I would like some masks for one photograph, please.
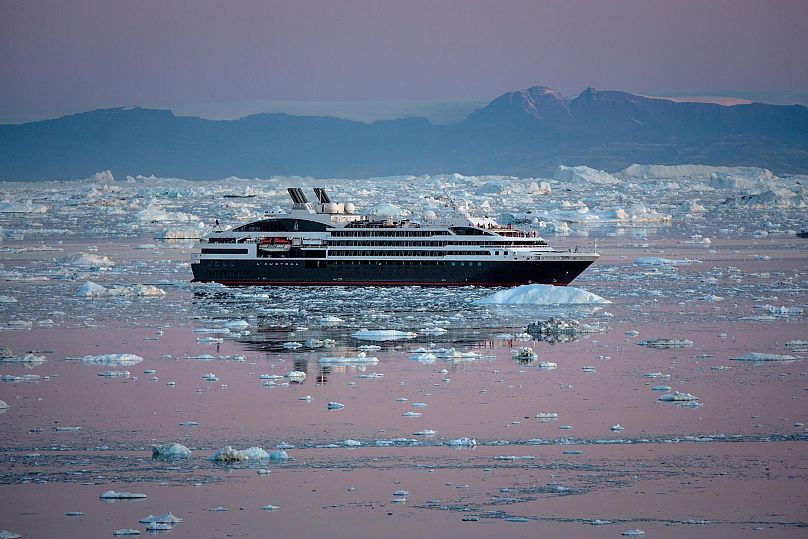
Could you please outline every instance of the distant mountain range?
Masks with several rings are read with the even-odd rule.
[[[420,117],[365,123],[328,117],[258,114],[235,120],[215,120],[178,116],[167,110],[132,108],[105,109],[20,125],[0,125],[0,180],[70,179],[86,177],[99,170],[110,169],[116,177],[139,174],[196,179],[306,175],[318,177],[356,177],[453,172],[475,174],[550,175],[558,164],[583,164],[613,172],[633,163],[739,165],[766,167],[777,173],[808,173],[808,107],[755,103],[731,106],[702,103],[679,103],[613,91],[600,91],[589,88],[572,100],[547,87],[537,86],[498,97],[457,124],[435,125]]]

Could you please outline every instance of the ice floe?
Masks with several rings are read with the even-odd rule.
[[[607,304],[612,302],[592,293],[578,288],[568,286],[564,287],[558,287],[550,285],[532,284],[500,291],[474,302],[478,304],[527,304],[550,305],[585,304]]]
[[[350,357],[325,357],[318,359],[318,363],[327,365],[331,364],[335,365],[368,364],[377,364],[379,361],[377,357],[367,356],[365,352],[359,352],[356,356]]]
[[[179,443],[166,443],[164,444],[156,444],[152,445],[152,458],[161,459],[183,459],[191,457],[191,450],[187,447]]]
[[[793,361],[801,359],[791,355],[773,354],[769,353],[751,352],[739,357],[731,357],[730,360],[752,362],[772,362]]]
[[[242,450],[235,449],[231,446],[227,446],[220,449],[211,456],[211,460],[219,462],[237,462],[267,459],[269,458],[269,453],[259,447],[252,447]]]
[[[101,492],[100,498],[105,500],[116,499],[143,499],[147,498],[147,494],[128,492],[123,491],[117,492],[112,490]]]
[[[376,330],[362,329],[352,334],[352,337],[362,340],[377,341],[385,341],[411,339],[417,337],[417,333],[395,330]]]
[[[159,297],[167,295],[165,291],[155,286],[149,285],[122,286],[118,285],[108,288],[88,280],[80,288],[77,295],[84,298],[89,299],[126,296],[151,297]]]
[[[86,365],[111,366],[119,367],[132,366],[142,362],[144,359],[138,355],[125,353],[121,353],[117,354],[89,355],[81,358],[82,363]]]

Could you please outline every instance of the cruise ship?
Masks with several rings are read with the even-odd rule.
[[[599,257],[596,252],[556,251],[535,233],[499,225],[489,217],[477,218],[457,209],[457,216],[440,222],[432,210],[426,211],[422,222],[386,217],[359,215],[353,203],[333,203],[324,189],[315,188],[316,204],[310,203],[301,188],[288,188],[293,205],[289,213],[269,214],[259,220],[226,230],[217,230],[202,240],[200,254],[192,264],[193,282],[216,282],[224,285],[309,286],[337,285],[346,286],[514,286],[533,283],[567,285]]]

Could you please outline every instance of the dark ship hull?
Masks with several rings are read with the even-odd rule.
[[[276,261],[254,260],[201,260],[192,264],[194,282],[214,282],[230,286],[323,286],[327,285],[348,286],[512,286],[537,283],[563,286],[568,284],[594,262],[594,258],[582,256],[575,259],[566,258],[553,260],[462,262],[458,261],[344,260],[286,260]]]

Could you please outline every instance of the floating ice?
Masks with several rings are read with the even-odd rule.
[[[128,366],[132,366],[143,361],[143,358],[134,354],[103,354],[105,355],[85,356],[82,359],[83,364],[88,365],[111,366],[121,367]]]
[[[176,516],[169,512],[169,513],[158,515],[150,515],[139,520],[138,522],[143,524],[154,523],[167,524],[174,525],[178,524],[182,522],[182,518]]]
[[[59,262],[66,265],[93,268],[112,267],[116,264],[106,256],[84,253],[79,253],[74,255],[68,256],[59,260]]]
[[[306,380],[307,374],[302,371],[289,371],[283,376],[291,382],[301,384]]]
[[[0,400],[0,409],[5,409],[9,408],[8,404],[4,401]]]
[[[87,281],[80,288],[77,294],[80,297],[88,299],[123,296],[156,297],[166,296],[166,292],[163,290],[154,286],[136,285],[132,287],[122,286],[115,286],[108,288],[97,284],[91,281]]]
[[[699,260],[683,259],[671,259],[656,257],[640,257],[635,260],[633,264],[640,266],[659,266],[682,265],[690,264],[700,262]]]
[[[249,323],[243,320],[228,320],[223,324],[225,328],[232,330],[241,331],[249,327]]]
[[[445,442],[447,446],[454,447],[472,447],[477,445],[476,439],[465,437],[449,440]]]
[[[274,511],[280,508],[279,507],[279,506],[269,504],[261,507],[259,508],[266,511]]]
[[[529,361],[537,359],[538,357],[537,355],[531,347],[522,347],[522,348],[511,350],[511,355],[513,359],[520,360],[525,360]]]
[[[694,395],[677,391],[676,392],[660,396],[658,400],[665,402],[687,402],[696,401],[699,399]]]
[[[147,497],[147,495],[142,493],[122,492],[118,492],[111,490],[107,491],[104,491],[100,496],[101,499],[143,499]]]
[[[539,363],[539,368],[545,370],[550,370],[555,369],[558,367],[557,363],[553,362],[552,362],[543,361]]]
[[[800,359],[790,355],[783,355],[766,353],[752,352],[739,357],[729,358],[731,360],[753,362],[765,362],[788,361],[794,361]]]
[[[611,429],[611,430],[616,432],[623,431],[624,429],[624,427],[618,423],[618,424],[612,426]]]
[[[365,352],[360,352],[354,357],[324,357],[319,359],[317,363],[324,364],[375,364],[379,362],[378,358],[374,357],[368,357]]]
[[[189,458],[191,454],[191,450],[187,447],[178,443],[166,443],[164,444],[158,444],[152,445],[152,458],[168,459],[183,458]]]
[[[196,338],[196,342],[200,344],[220,344],[224,342],[224,339],[215,337],[206,336],[204,337],[200,337]]]
[[[412,433],[413,435],[418,436],[432,436],[437,434],[438,432],[434,430],[429,429],[425,429],[420,431]]]
[[[692,346],[693,342],[687,339],[679,339],[657,338],[637,343],[638,345],[645,346],[649,348],[665,349],[668,348],[683,348]]]
[[[320,325],[330,327],[336,327],[344,324],[344,320],[335,316],[330,316],[330,315],[320,319]]]
[[[421,417],[422,415],[423,414],[419,412],[407,411],[409,412],[405,412],[401,415],[404,417]]]
[[[539,284],[531,284],[500,291],[474,302],[478,304],[529,304],[552,305],[577,304],[607,304],[612,302],[592,293],[575,287],[561,287]]]
[[[362,329],[352,334],[352,337],[362,340],[377,341],[384,341],[410,339],[417,337],[417,333],[394,330],[374,330]]]
[[[211,460],[221,462],[235,462],[255,460],[265,459],[269,458],[269,453],[259,447],[252,447],[242,450],[233,449],[232,446],[226,446],[217,451],[211,458]]]
[[[29,200],[21,202],[15,202],[7,200],[0,201],[0,213],[47,213],[48,209],[48,206],[40,204],[36,204]]]
[[[328,410],[335,410],[344,408],[344,404],[336,402],[329,402],[327,406]]]
[[[303,347],[302,343],[297,342],[293,341],[291,342],[286,342],[282,344],[283,348],[290,349],[297,349]]]
[[[136,536],[141,534],[140,530],[128,528],[118,529],[113,531],[113,536]]]
[[[269,453],[268,458],[273,461],[280,462],[285,462],[290,458],[286,451],[282,449],[275,449]],[[256,447],[252,449],[257,449]]]
[[[558,165],[554,174],[554,179],[561,182],[577,184],[584,184],[589,185],[593,184],[606,185],[614,185],[620,183],[619,179],[604,171],[595,169],[585,166],[572,166]]]
[[[607,331],[607,329],[583,323],[573,319],[567,320],[551,317],[545,321],[537,321],[529,324],[526,329],[527,334],[541,341],[554,342],[566,342],[576,340],[582,335],[592,333]]]
[[[359,447],[363,444],[360,442],[356,440],[348,439],[342,442],[342,445],[346,447]]]
[[[97,373],[98,376],[107,377],[124,377],[128,378],[130,375],[130,371],[108,370],[106,371],[101,371]]]
[[[645,534],[644,530],[638,529],[630,529],[632,530],[627,530],[621,533],[622,536],[644,536]]]

